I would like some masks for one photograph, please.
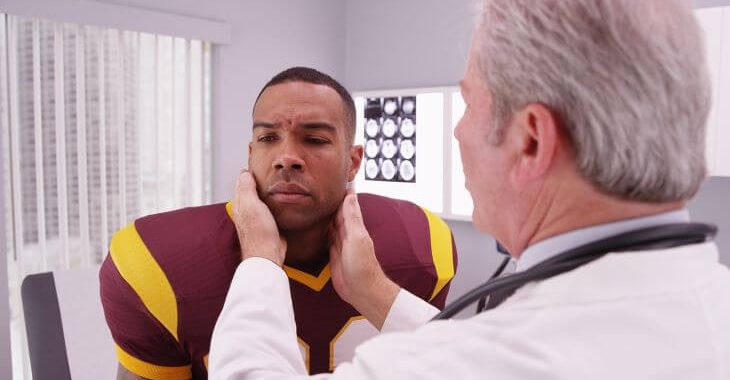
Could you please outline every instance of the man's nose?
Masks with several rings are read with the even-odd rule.
[[[459,120],[453,131],[453,136],[456,140],[461,141],[462,137],[462,133],[463,125],[462,126],[463,121],[463,117],[459,119]]]
[[[300,151],[296,145],[285,141],[281,146],[281,149],[273,163],[275,169],[288,171],[291,170],[301,171],[306,167]]]

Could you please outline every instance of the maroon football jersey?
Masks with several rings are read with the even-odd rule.
[[[100,270],[101,295],[105,316],[115,342],[120,363],[131,372],[148,379],[207,379],[207,358],[212,332],[240,258],[240,248],[228,203],[183,209],[142,218],[114,234],[108,255]],[[358,194],[364,222],[372,238],[377,258],[387,275],[402,287],[440,308],[444,306],[449,282],[455,273],[456,251],[450,230],[441,219],[409,202],[368,194]],[[330,280],[330,269],[328,263],[317,276],[287,266],[283,267],[289,277],[300,347],[306,364],[312,374],[333,370],[337,363],[351,359],[356,345],[378,333],[376,329],[349,305],[338,297]]]

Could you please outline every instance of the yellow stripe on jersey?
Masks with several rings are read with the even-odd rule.
[[[175,339],[179,341],[177,330],[178,326],[178,313],[175,294],[166,276],[140,237],[133,223],[116,233],[112,239],[110,250],[111,258],[122,277],[134,290],[150,313],[170,332]]]
[[[329,343],[329,370],[334,372],[335,367],[334,358],[335,348],[335,344],[342,335],[350,326],[354,322],[360,320],[364,320],[365,317],[361,315],[349,318],[335,336]]]
[[[136,358],[127,353],[116,344],[116,354],[119,361],[127,370],[143,378],[153,380],[171,380],[188,379],[192,378],[191,365],[172,367],[161,366],[149,363]]]
[[[431,247],[431,252],[437,277],[437,281],[432,294],[428,300],[433,300],[448,283],[453,277],[455,272],[454,267],[451,232],[448,226],[442,219],[425,209],[423,209],[428,221],[429,227]]]
[[[233,208],[232,201],[228,201],[225,206],[227,214],[232,221],[234,220],[233,215]]]
[[[316,277],[310,274],[288,266],[283,265],[283,268],[289,278],[294,280],[316,291],[322,290],[323,288],[331,278],[331,272],[329,262],[321,271],[319,275]]]
[[[303,358],[307,372],[308,374],[310,371],[310,345],[308,344],[302,339],[298,336],[297,335],[297,340],[301,350],[303,351]]]

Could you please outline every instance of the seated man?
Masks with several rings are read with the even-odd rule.
[[[277,75],[263,87],[254,106],[252,141],[249,145],[249,169],[257,180],[259,196],[271,211],[287,247],[285,267],[292,291],[298,339],[305,363],[311,374],[330,371],[340,362],[351,359],[355,345],[378,333],[377,329],[337,295],[330,280],[328,231],[334,216],[359,168],[363,149],[353,145],[355,130],[355,108],[352,98],[345,88],[329,76],[309,68],[291,68]],[[212,331],[241,256],[238,234],[232,221],[233,207],[230,203],[184,209],[140,218],[114,235],[109,253],[100,271],[101,295],[107,322],[111,330],[120,364],[118,378],[181,379],[207,379],[207,360]],[[373,241],[377,258],[387,275],[397,283],[437,307],[442,308],[455,270],[456,252],[450,230],[441,219],[411,203],[362,193],[359,197],[365,225]]]

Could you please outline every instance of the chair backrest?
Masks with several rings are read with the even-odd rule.
[[[34,380],[75,380],[115,378],[117,366],[114,350],[114,344],[104,318],[99,293],[98,267],[82,269],[66,270],[29,275],[24,279],[21,289],[32,374]]]

